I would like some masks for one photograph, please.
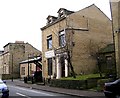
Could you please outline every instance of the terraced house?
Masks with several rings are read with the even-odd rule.
[[[9,43],[4,46],[4,52],[1,53],[0,58],[0,68],[1,72],[0,75],[1,73],[3,77],[1,78],[16,78],[20,77],[20,68],[19,63],[24,60],[28,59],[28,57],[33,56],[39,56],[41,55],[41,51],[40,51],[34,47],[30,44],[28,43],[24,43],[24,41],[17,41],[14,43]],[[27,65],[28,67],[28,64]]]
[[[112,43],[113,39],[112,38],[112,29],[111,20],[95,5],[93,4],[81,10],[74,12],[75,11],[70,11],[64,8],[60,8],[57,13],[59,13],[57,17],[50,15],[47,18],[47,24],[43,27],[41,28],[42,32],[42,51],[43,77],[48,78],[50,78],[49,77],[58,79],[62,77],[68,77],[74,69],[75,74],[87,74],[97,72],[97,57],[96,55],[99,50],[104,47],[108,44]]]

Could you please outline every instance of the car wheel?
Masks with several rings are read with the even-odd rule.
[[[2,95],[2,98],[9,98],[9,94],[5,95]]]

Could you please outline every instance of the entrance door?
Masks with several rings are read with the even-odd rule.
[[[60,59],[61,67],[61,76],[64,77],[65,77],[65,59],[63,55]]]

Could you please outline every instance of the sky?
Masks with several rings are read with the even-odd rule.
[[[60,9],[58,8],[65,8],[72,11],[78,11],[92,4],[94,4],[110,18],[111,18],[111,16],[109,0],[70,0],[0,0],[0,50],[4,50],[4,46],[9,43],[13,43],[16,41],[22,41],[30,43],[31,45],[41,51],[42,51],[42,43],[41,30],[40,28],[44,27],[46,25],[47,21],[46,19],[48,15],[56,16],[57,18],[58,13],[56,12]]]

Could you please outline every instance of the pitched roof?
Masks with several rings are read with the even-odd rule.
[[[89,6],[86,7],[82,9],[77,12],[80,12],[80,14],[86,15],[84,16],[91,17],[91,18],[97,18],[98,17],[98,19],[102,20],[99,17],[100,17],[100,15],[103,15],[104,16],[104,19],[106,17],[106,19],[110,20],[110,18],[98,7],[95,4],[92,4]],[[95,8],[97,12],[95,12],[95,10],[93,10],[91,8]],[[90,10],[88,10],[89,8]],[[99,16],[99,17],[98,17]]]
[[[107,46],[101,49],[99,53],[107,53],[114,52],[115,51],[114,46],[114,44],[108,44]]]
[[[36,57],[38,58],[32,58],[28,60],[21,61],[20,64],[26,63],[30,62],[28,63],[31,63],[35,61],[41,61],[43,59],[40,57]]]

